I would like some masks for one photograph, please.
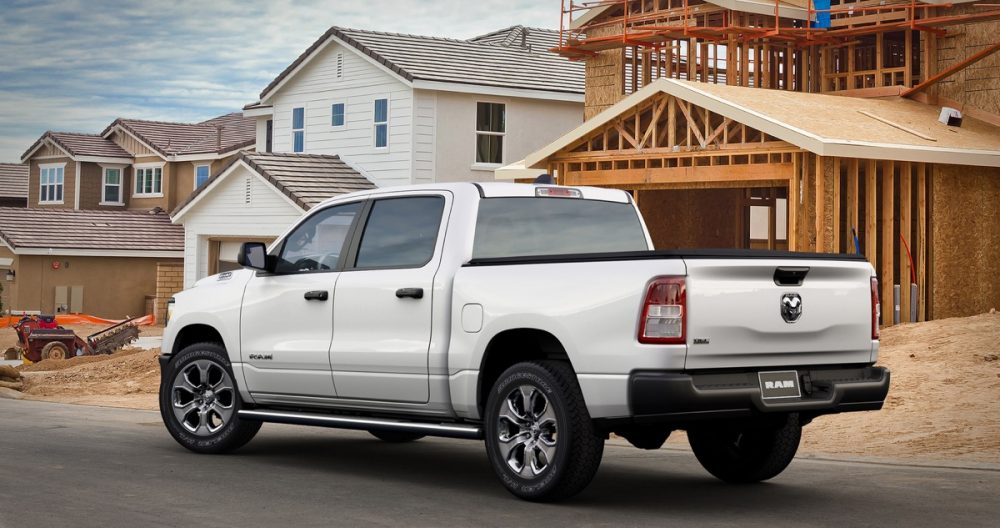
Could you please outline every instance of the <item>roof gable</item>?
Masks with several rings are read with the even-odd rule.
[[[663,78],[648,85],[592,118],[561,138],[527,157],[524,164],[529,167],[541,167],[546,159],[579,141],[600,128],[611,124],[622,115],[631,112],[646,100],[660,94],[670,95],[818,155],[991,166],[1000,166],[1000,127],[967,117],[962,127],[949,127],[937,121],[938,108],[902,98],[872,99],[720,85]]]
[[[197,123],[181,123],[120,118],[111,123],[100,135],[108,139],[116,132],[124,133],[138,140],[143,146],[164,157],[182,155],[207,154],[219,154],[229,152],[254,145],[256,141],[256,120],[243,117],[242,112],[235,112]]]
[[[92,157],[122,159],[130,159],[131,155],[115,143],[97,134],[91,134],[47,131],[21,156],[22,162],[26,162],[41,148],[47,144],[54,145],[74,159],[81,157]]]
[[[276,153],[243,153],[228,166],[211,178],[175,208],[171,218],[177,222],[233,172],[236,166],[242,165],[265,180],[280,194],[303,211],[308,210],[324,200],[338,195],[376,188],[373,183],[337,156]]]
[[[280,89],[289,78],[301,72],[303,67],[333,40],[340,42],[388,70],[405,82],[424,81],[573,94],[584,94],[584,65],[566,60],[544,49],[523,49],[518,46],[497,45],[500,35],[488,34],[469,41],[452,39],[331,27],[281,73],[260,93],[263,102]]]

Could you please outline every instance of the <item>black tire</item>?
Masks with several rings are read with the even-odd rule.
[[[380,440],[389,443],[403,443],[412,442],[424,438],[426,435],[415,433],[399,431],[369,430],[369,433]]]
[[[484,416],[487,453],[497,475],[505,487],[515,496],[529,501],[548,502],[564,499],[579,493],[591,482],[601,462],[605,438],[595,427],[589,415],[574,372],[568,364],[556,361],[520,362],[506,370],[498,379],[489,393]],[[530,458],[539,464],[537,475],[529,461],[526,443],[513,442],[512,431],[508,418],[501,418],[500,411],[508,409],[507,399],[523,387],[529,388],[534,399],[540,394],[545,396],[544,405],[538,413],[523,414],[534,417],[534,432],[523,438],[534,438],[535,445],[547,438],[547,447],[554,450],[553,460]],[[508,450],[515,460],[520,451],[522,472],[527,466],[528,476],[523,476],[510,465],[501,450],[501,445],[511,445],[511,441],[515,445]],[[554,417],[554,424],[551,419],[539,417],[543,414]],[[501,440],[500,433],[511,440],[507,442]],[[544,427],[548,431],[539,434]],[[538,452],[533,446],[532,453]]]
[[[773,421],[716,426],[693,429],[688,432],[690,446],[701,465],[715,477],[726,482],[739,484],[754,483],[770,479],[781,473],[791,462],[800,443],[801,427],[797,414],[792,413]]]
[[[256,435],[263,423],[239,419],[238,412],[242,404],[226,349],[219,343],[196,343],[185,348],[175,355],[163,369],[159,394],[159,404],[161,416],[167,429],[173,438],[185,448],[198,453],[214,454],[230,452],[243,446]],[[183,403],[184,392],[188,389],[174,387],[179,374],[200,365],[212,365],[209,376],[221,376],[220,372],[225,372],[232,384],[231,394],[223,398],[224,390],[220,390],[214,394],[219,402],[229,404],[231,408],[229,419],[223,421],[217,430],[210,431],[210,423],[202,433],[192,432],[176,415],[174,411],[175,398],[179,398],[178,403]],[[202,421],[210,422],[199,417],[199,432]],[[190,412],[197,413],[197,407]]]
[[[46,344],[43,348],[40,354],[42,360],[46,360],[51,359],[56,360],[67,359],[70,357],[68,348],[63,343],[54,341]]]

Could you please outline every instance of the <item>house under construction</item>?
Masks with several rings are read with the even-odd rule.
[[[982,1],[842,0],[610,0],[585,2],[563,1],[560,47],[553,51],[586,64],[586,123],[525,159],[524,166],[556,172],[562,184],[618,187],[633,192],[658,247],[726,247],[864,253],[877,270],[882,288],[883,324],[893,323],[894,285],[899,285],[900,322],[976,314],[1000,305],[1000,171],[1000,52],[1000,4]],[[962,113],[948,119],[948,107]]]

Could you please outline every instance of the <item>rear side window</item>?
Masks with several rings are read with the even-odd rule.
[[[643,251],[649,248],[637,214],[631,204],[579,199],[518,197],[514,198],[488,198],[480,201],[473,252],[473,258],[490,258],[632,251]]]
[[[356,268],[418,268],[428,263],[433,255],[445,203],[444,198],[440,196],[421,196],[415,197],[384,199],[374,202],[359,246],[356,262]]]

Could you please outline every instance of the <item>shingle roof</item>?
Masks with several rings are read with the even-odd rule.
[[[171,224],[168,214],[148,212],[18,208],[0,207],[0,237],[16,250],[24,248],[149,251],[182,251],[184,244],[184,226]]]
[[[200,123],[179,123],[118,118],[102,132],[102,137],[118,125],[163,155],[174,155],[216,153],[228,152],[253,145],[256,140],[256,121],[252,118],[244,118],[240,112],[236,112],[217,117]]]
[[[517,46],[496,45],[492,34],[481,36],[491,42],[480,42],[403,34],[388,33],[332,27],[261,91],[262,99],[329,39],[335,37],[355,48],[409,81],[422,80],[579,94],[584,94],[584,64],[573,62],[542,49],[534,49],[530,52]]]
[[[534,51],[546,51],[559,45],[559,30],[526,27],[521,25],[515,25],[510,27],[498,30],[471,38],[467,41],[483,44],[491,44],[511,47],[522,48],[529,46]]]
[[[22,155],[22,161],[47,139],[53,142],[72,156],[93,156],[123,158],[131,158],[132,155],[113,142],[97,134],[90,134],[47,131]]]
[[[0,198],[27,198],[28,194],[28,187],[29,169],[28,165],[17,163],[0,163]]]
[[[376,188],[372,182],[335,155],[321,155],[278,153],[242,153],[232,163],[243,162],[269,182],[280,192],[287,196],[303,209],[308,210],[328,198],[342,194]],[[213,181],[227,174],[229,167],[225,167],[174,208],[172,215],[176,215],[210,187]]]

